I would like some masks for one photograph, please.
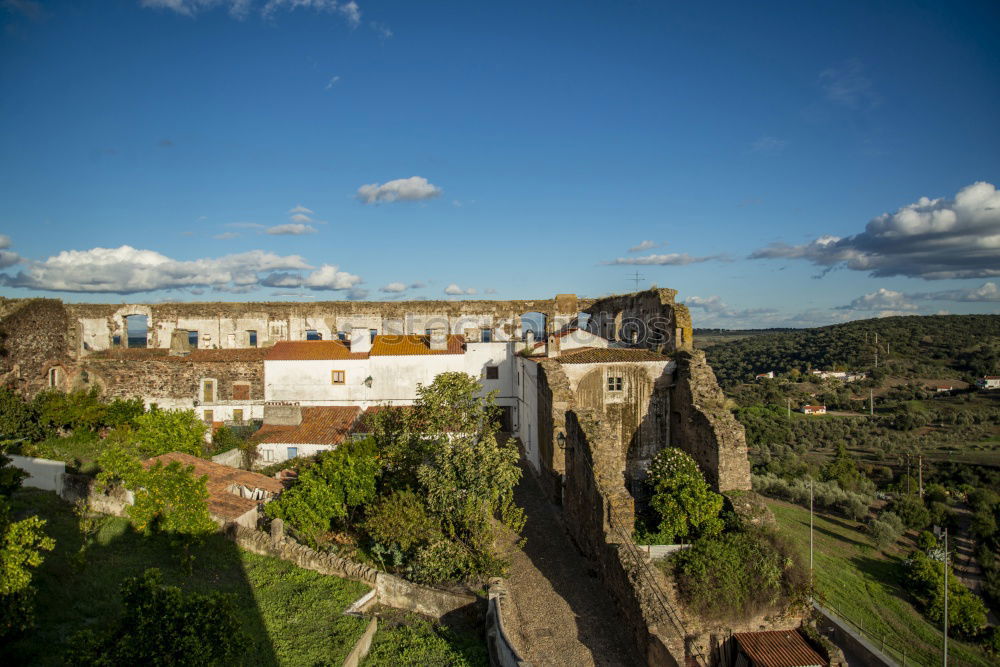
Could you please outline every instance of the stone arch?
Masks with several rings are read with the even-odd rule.
[[[521,340],[527,340],[527,333],[529,330],[533,332],[533,338],[535,342],[544,341],[549,330],[550,317],[547,313],[536,311],[529,311],[519,315]]]

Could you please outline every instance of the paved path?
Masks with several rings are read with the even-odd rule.
[[[515,551],[507,581],[510,596],[505,621],[524,659],[536,665],[611,666],[635,664],[629,648],[631,644],[621,621],[593,566],[576,548],[568,536],[557,509],[545,498],[533,473],[526,469],[515,493],[517,504],[525,509],[527,520],[523,535],[527,539],[523,549]]]

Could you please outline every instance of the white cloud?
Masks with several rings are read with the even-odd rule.
[[[12,247],[12,241],[9,236],[0,233],[0,249],[6,249]]]
[[[311,10],[320,13],[340,14],[352,28],[359,26],[361,19],[361,9],[355,1],[341,2],[337,0],[266,0],[260,8],[259,13],[265,19],[271,18],[279,11]],[[234,18],[244,19],[261,4],[255,0],[139,0],[142,7],[171,10],[182,15],[193,17],[202,12],[221,7],[225,7]]]
[[[857,298],[847,305],[838,309],[845,310],[897,312],[917,310],[917,306],[909,302],[903,293],[884,288],[880,288],[875,291]]]
[[[299,214],[313,215],[316,212],[298,203],[295,207],[291,208],[288,212],[290,215]]]
[[[869,272],[874,277],[904,276],[928,279],[981,278],[1000,276],[1000,192],[990,183],[978,182],[961,189],[953,200],[923,198],[892,213],[885,213],[869,221],[864,232],[844,238],[828,235],[822,236],[807,244],[795,246],[777,242],[752,253],[750,259],[804,259],[829,270],[841,266],[854,270]]]
[[[461,288],[455,283],[451,283],[443,290],[445,295],[473,295],[477,294],[477,290],[474,288]]]
[[[735,309],[723,302],[720,296],[716,295],[706,297],[694,296],[688,297],[681,302],[690,309],[696,309],[704,311],[707,315],[704,319],[710,323],[714,320],[741,320],[746,321],[753,318],[770,317],[777,313],[777,309],[767,308]]]
[[[629,248],[628,247],[628,252],[639,252],[647,250],[654,248],[657,244],[651,240],[643,240],[638,244]]]
[[[266,233],[270,235],[300,235],[316,233],[316,229],[310,225],[294,223],[289,223],[275,226],[268,228]]]
[[[245,222],[233,222],[231,223],[226,223],[225,226],[232,228],[259,229],[265,229],[267,226],[259,223]]]
[[[325,90],[329,90],[337,83],[338,83],[341,78],[340,76],[332,76],[324,88]]]
[[[324,264],[322,267],[309,274],[302,283],[304,287],[315,290],[338,290],[351,288],[363,281],[359,276],[342,271],[335,265]]]
[[[1000,288],[995,282],[987,282],[977,288],[973,288],[913,294],[907,295],[911,298],[918,299],[951,301],[966,302],[1000,302]]]
[[[240,237],[242,235],[238,232],[225,232],[219,234],[213,235],[212,239],[213,238],[219,240],[228,240]]]
[[[309,215],[302,213],[297,213],[290,216],[290,221],[294,223],[306,223],[314,221]]]
[[[678,266],[723,259],[722,255],[718,255],[699,257],[694,257],[686,253],[669,253],[665,254],[654,254],[638,257],[620,257],[605,263],[613,265],[645,265]]]
[[[358,188],[356,197],[366,204],[387,203],[397,201],[411,201],[431,199],[440,195],[442,190],[438,187],[428,182],[426,178],[415,176],[409,178],[392,180],[382,184],[366,184]]]
[[[411,289],[421,289],[427,287],[426,283],[418,281],[413,283],[410,286]]]
[[[404,292],[408,289],[407,285],[401,282],[392,282],[380,288],[380,291],[386,293],[400,293]]]
[[[260,283],[259,273],[271,271],[311,269],[308,263],[299,255],[280,256],[274,253],[260,250],[188,261],[175,260],[155,251],[138,249],[126,245],[116,248],[95,248],[81,251],[73,250],[64,251],[43,261],[26,261],[26,268],[15,275],[0,274],[0,285],[50,291],[129,294],[164,289],[197,287],[236,288]]]

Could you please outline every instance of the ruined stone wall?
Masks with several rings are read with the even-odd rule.
[[[567,439],[564,505],[567,527],[578,546],[598,567],[601,580],[613,601],[623,623],[632,638],[638,662],[651,665],[686,665],[686,639],[683,627],[670,621],[658,596],[659,583],[650,579],[658,574],[645,565],[630,539],[631,528],[634,524],[634,506],[621,481],[617,436],[613,427],[603,420],[601,413],[591,410],[569,411],[566,421]]]
[[[0,322],[0,381],[29,396],[49,387],[49,369],[54,366],[60,367],[59,387],[64,388],[65,380],[73,371],[73,359],[68,355],[67,336],[69,325],[67,314],[60,301],[49,299],[31,299],[5,304],[6,315]]]
[[[744,429],[726,406],[724,395],[718,385],[713,371],[707,362],[703,350],[676,353],[677,372],[671,398],[671,444],[690,454],[700,466],[710,484],[718,491],[747,490],[751,488],[749,463]]]
[[[590,331],[608,339],[632,343],[638,346],[664,353],[692,349],[693,341],[692,324],[689,311],[685,305],[675,303],[676,290],[656,287],[646,291],[597,299],[583,311],[591,315],[586,327]]]
[[[263,359],[230,361],[191,361],[185,358],[164,356],[158,358],[150,356],[135,358],[89,358],[81,362],[80,369],[86,372],[86,383],[80,378],[80,385],[97,385],[101,387],[105,396],[126,398],[135,396],[182,399],[201,399],[199,394],[201,379],[216,379],[216,402],[233,400],[233,384],[237,382],[248,382],[250,386],[249,400],[264,401],[264,368]]]
[[[558,434],[565,434],[565,413],[572,407],[573,395],[569,381],[558,362],[544,359],[537,362],[529,362],[539,364],[537,378],[538,388],[537,415],[539,454],[542,487],[553,502],[560,503],[562,499],[562,475],[565,470],[565,451],[559,444]]]

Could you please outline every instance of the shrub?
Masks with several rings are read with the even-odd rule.
[[[723,525],[720,515],[723,505],[723,497],[711,490],[697,464],[688,454],[677,448],[669,447],[657,453],[648,469],[649,476],[647,481],[652,491],[650,505],[659,515],[658,533],[663,542],[671,543],[677,538],[708,536],[716,535],[721,532]]]
[[[916,530],[923,530],[931,523],[931,517],[929,512],[920,498],[914,495],[903,495],[892,503],[892,509],[902,520],[907,527]]]
[[[702,616],[714,619],[744,618],[765,610],[800,600],[807,589],[808,574],[802,564],[800,555],[789,542],[773,531],[760,529],[751,531],[725,534],[701,539],[690,548],[677,552],[672,561],[680,592],[686,604]]]
[[[940,623],[944,616],[944,563],[916,550],[905,562],[905,578],[909,590],[923,612],[932,622]],[[987,624],[986,610],[982,600],[971,592],[953,573],[949,571],[948,582],[949,599],[948,604],[948,625],[959,635],[969,638],[977,636]]]
[[[131,433],[131,439],[139,455],[143,457],[153,457],[169,452],[176,451],[198,456],[203,454],[207,425],[199,419],[193,410],[163,410],[155,408],[135,418],[135,429]]]
[[[877,547],[883,550],[895,543],[903,532],[904,527],[899,517],[891,512],[884,512],[877,517],[871,520],[868,525],[868,531]]]
[[[410,560],[416,549],[442,536],[439,522],[430,516],[422,499],[417,493],[408,489],[393,492],[390,496],[381,498],[379,502],[369,510],[368,517],[364,524],[364,528],[374,542],[385,549],[398,551],[403,559]]]
[[[124,609],[122,614],[110,627],[99,634],[89,629],[77,634],[73,639],[74,647],[66,657],[69,664],[104,666],[128,664],[171,665],[215,665],[240,663],[249,642],[242,630],[240,615],[231,595],[214,592],[210,594],[184,593],[178,587],[162,585],[159,569],[148,569],[142,577],[127,578],[121,588]]]
[[[929,531],[924,530],[917,536],[917,544],[920,549],[926,553],[928,551],[937,547],[938,542],[934,534]]]
[[[34,406],[24,401],[22,397],[14,391],[6,387],[0,387],[0,438],[13,439],[24,439],[28,441],[37,441],[42,440],[49,435],[50,431],[42,427],[37,411]]]

